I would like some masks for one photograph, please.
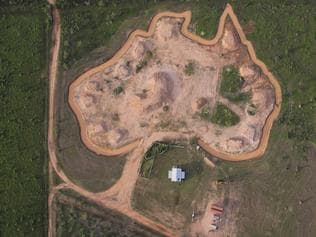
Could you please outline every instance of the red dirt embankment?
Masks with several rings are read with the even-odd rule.
[[[267,77],[272,85],[275,93],[275,101],[272,112],[268,115],[262,128],[261,139],[256,149],[250,151],[240,152],[227,152],[212,145],[201,138],[198,143],[207,151],[211,154],[222,159],[234,161],[238,161],[250,159],[262,156],[267,147],[270,131],[274,121],[277,117],[280,111],[281,103],[281,90],[277,81],[263,62],[256,58],[256,54],[252,45],[247,39],[230,5],[227,6],[220,19],[218,30],[216,36],[211,40],[206,40],[188,31],[188,27],[191,19],[191,12],[187,11],[182,13],[164,12],[157,15],[151,21],[148,32],[137,30],[131,33],[127,41],[110,60],[85,72],[76,79],[69,87],[69,96],[68,101],[78,120],[80,127],[82,140],[86,146],[97,154],[108,155],[119,155],[128,152],[137,147],[141,140],[140,139],[116,149],[104,146],[96,145],[91,139],[88,134],[87,123],[83,116],[78,104],[75,100],[76,96],[75,89],[88,78],[97,73],[102,71],[118,62],[119,59],[123,57],[132,46],[137,37],[150,38],[154,33],[157,22],[163,17],[185,18],[181,28],[181,33],[186,37],[202,45],[212,46],[218,43],[224,33],[225,21],[229,17],[240,38],[241,44],[246,46],[250,57],[254,64],[258,66]]]
[[[54,211],[52,208],[53,199],[57,191],[64,188],[72,189],[85,197],[104,207],[116,210],[133,219],[137,222],[161,233],[167,236],[174,236],[177,234],[160,224],[154,222],[131,209],[130,205],[122,206],[122,203],[130,203],[130,195],[127,195],[124,200],[116,202],[112,200],[116,198],[112,194],[106,195],[105,191],[101,196],[94,193],[89,192],[73,183],[58,166],[58,163],[56,155],[56,147],[54,134],[55,120],[55,95],[58,66],[58,59],[60,47],[61,30],[60,21],[60,15],[58,9],[53,5],[52,16],[53,14],[53,22],[52,39],[53,45],[51,51],[51,56],[49,74],[49,108],[48,141],[48,149],[50,162],[56,173],[65,183],[53,188],[52,186],[48,201],[49,217],[48,236],[53,237],[54,235]],[[133,180],[129,180],[130,176],[126,174],[124,182],[133,184]],[[125,166],[125,173],[129,171],[131,167]],[[142,157],[139,153],[136,157]],[[119,191],[125,191],[124,189]]]

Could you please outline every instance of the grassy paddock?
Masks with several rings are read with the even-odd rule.
[[[236,163],[226,162],[222,161],[218,164],[226,175],[226,179],[230,181],[229,185],[232,190],[236,186],[241,187],[241,197],[238,201],[240,206],[236,216],[238,228],[238,236],[252,237],[253,236],[313,236],[316,230],[316,226],[314,220],[316,213],[315,207],[316,201],[312,198],[316,190],[316,184],[315,179],[311,178],[316,170],[316,149],[312,148],[307,152],[301,152],[299,146],[293,141],[286,139],[287,127],[278,124],[273,129],[269,148],[264,156],[258,160]]]
[[[133,196],[133,205],[135,209],[143,213],[151,218],[168,226],[174,222],[168,218],[180,216],[183,221],[182,225],[190,221],[191,215],[193,210],[196,210],[197,206],[195,204],[201,205],[202,202],[207,195],[210,188],[207,184],[211,181],[217,179],[217,171],[212,172],[210,168],[203,162],[203,153],[196,151],[194,146],[186,144],[182,146],[171,147],[168,151],[155,157],[153,166],[151,168],[151,175],[145,179],[139,176]],[[174,164],[185,170],[186,174],[186,180],[180,183],[173,183],[168,178],[168,172]],[[180,226],[172,226],[176,228]]]

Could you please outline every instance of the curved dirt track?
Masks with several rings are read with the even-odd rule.
[[[189,134],[173,133],[154,133],[147,141],[138,140],[126,146],[116,149],[99,148],[95,150],[88,138],[81,116],[77,116],[81,128],[81,136],[84,143],[88,148],[99,154],[108,155],[117,155],[134,150],[128,156],[122,175],[118,182],[109,189],[103,192],[97,193],[91,193],[73,183],[59,167],[56,155],[56,147],[54,134],[55,120],[55,95],[58,65],[58,57],[60,45],[60,16],[58,10],[54,7],[53,12],[52,53],[49,74],[49,114],[48,137],[48,147],[50,163],[59,177],[66,183],[53,188],[48,200],[49,208],[49,237],[53,236],[52,210],[51,206],[55,193],[62,188],[69,188],[74,190],[85,197],[104,207],[114,209],[132,218],[136,221],[157,231],[167,236],[175,236],[179,234],[143,216],[131,208],[131,196],[138,177],[138,172],[143,154],[146,149],[153,141],[167,139],[184,138],[188,138]],[[218,157],[223,159],[236,161],[254,158],[263,154],[267,146],[270,131],[273,122],[278,115],[280,110],[281,96],[281,90],[279,84],[263,63],[256,58],[254,50],[250,42],[246,40],[245,36],[230,5],[227,5],[226,9],[221,17],[217,34],[215,38],[211,40],[205,40],[189,32],[188,27],[192,15],[189,11],[182,13],[163,12],[157,15],[152,19],[148,32],[137,30],[132,33],[128,39],[127,43],[116,53],[110,61],[84,73],[79,78],[83,78],[103,68],[108,66],[123,54],[136,35],[140,35],[146,37],[153,33],[153,27],[159,18],[163,16],[168,16],[183,17],[185,20],[181,30],[184,35],[202,44],[211,45],[217,42],[223,32],[224,22],[227,16],[230,16],[238,32],[243,44],[247,45],[251,58],[263,71],[268,77],[275,89],[276,95],[276,104],[272,112],[267,119],[263,130],[263,134],[259,146],[255,151],[239,155],[228,154],[215,150],[200,140],[199,143],[205,150]],[[74,111],[77,115],[76,110],[71,101],[69,101]],[[72,83],[69,89],[71,94]],[[78,83],[78,79],[73,83]]]
[[[203,45],[213,45],[217,43],[223,35],[225,20],[229,16],[239,35],[242,44],[246,45],[251,59],[257,65],[261,68],[263,72],[269,79],[274,88],[276,100],[273,110],[267,118],[262,130],[262,135],[258,147],[254,150],[250,152],[238,154],[234,154],[218,150],[200,139],[199,144],[207,151],[211,154],[219,158],[227,160],[236,161],[246,160],[262,156],[267,147],[271,128],[280,111],[282,98],[280,85],[268,69],[265,64],[256,57],[255,51],[251,43],[247,39],[231,6],[228,3],[220,19],[218,30],[216,36],[211,40],[206,40],[196,35],[191,33],[188,29],[191,19],[191,12],[187,11],[182,13],[164,12],[157,14],[151,21],[148,31],[136,30],[132,32],[126,42],[116,53],[110,60],[81,74],[69,87],[69,95],[68,100],[71,107],[76,116],[80,126],[82,140],[86,146],[97,154],[108,155],[119,155],[127,152],[135,148],[139,144],[140,140],[137,140],[131,143],[117,149],[113,149],[98,146],[92,142],[88,136],[86,125],[77,103],[73,100],[75,88],[84,80],[88,77],[116,63],[127,51],[131,46],[136,36],[149,37],[154,34],[154,28],[158,20],[162,17],[172,17],[185,18],[181,30],[183,35]]]
[[[63,188],[67,188],[72,189],[85,197],[104,207],[116,210],[133,219],[137,222],[165,235],[166,236],[174,236],[178,234],[161,225],[156,223],[134,211],[130,206],[130,199],[131,191],[127,192],[130,195],[126,195],[125,189],[119,190],[119,193],[111,191],[98,194],[89,192],[73,183],[58,166],[58,163],[56,155],[56,147],[54,134],[55,120],[55,92],[58,68],[58,60],[60,45],[61,30],[60,27],[60,15],[58,9],[54,6],[52,11],[53,19],[52,41],[53,45],[51,51],[51,57],[49,73],[49,113],[48,136],[48,148],[50,163],[57,174],[65,183],[55,187],[51,187],[51,192],[48,201],[49,220],[48,233],[49,237],[54,237],[54,222],[52,205],[54,197],[57,191]],[[119,179],[122,181],[117,184],[115,190],[119,189],[121,183],[129,183],[130,181],[130,176],[128,171],[131,170],[129,166],[129,160],[132,165],[135,161],[128,156],[124,171],[126,175],[124,176],[125,180]],[[140,148],[141,149],[135,149],[133,157],[141,157],[143,156],[136,151],[140,150],[142,154],[144,149]],[[136,183],[138,172],[136,167],[132,176]],[[117,196],[123,197],[117,201],[116,195]],[[129,190],[133,189],[133,184],[132,186]],[[138,158],[136,163],[138,165]],[[135,177],[135,172],[136,174],[136,180]],[[123,193],[123,195],[118,194]]]

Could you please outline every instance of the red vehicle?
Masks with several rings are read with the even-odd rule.
[[[213,204],[211,207],[211,209],[222,213],[224,210],[223,208]]]

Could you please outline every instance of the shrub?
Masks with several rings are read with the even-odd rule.
[[[243,81],[239,74],[238,70],[233,66],[231,65],[223,68],[222,75],[220,90],[222,94],[231,93],[237,93],[241,88],[243,84]]]
[[[212,116],[210,111],[209,107],[203,107],[199,115],[200,115],[201,118],[208,121],[211,121]]]
[[[251,93],[249,92],[241,92],[241,89],[243,85],[244,81],[242,77],[239,74],[238,70],[232,65],[230,65],[225,67],[224,66],[221,77],[220,91],[221,95],[234,102],[246,102],[250,100],[251,98]]]
[[[226,106],[222,104],[217,104],[215,111],[211,118],[211,122],[221,126],[223,126],[227,127],[235,125],[239,123],[240,119],[238,115],[237,115]]]
[[[195,66],[194,62],[190,62],[185,66],[184,71],[185,75],[190,76],[194,74],[195,70]]]
[[[136,73],[140,72],[144,66],[145,67],[148,63],[148,62],[153,56],[153,52],[151,51],[147,51],[145,56],[144,59],[141,60],[136,66]]]
[[[124,91],[123,87],[121,85],[117,87],[113,90],[113,94],[116,96],[120,94]]]
[[[214,113],[211,113],[210,108],[208,107],[203,107],[199,115],[201,118],[201,119],[223,126],[227,127],[235,125],[240,121],[240,118],[232,111],[226,106],[222,104],[217,104]]]

